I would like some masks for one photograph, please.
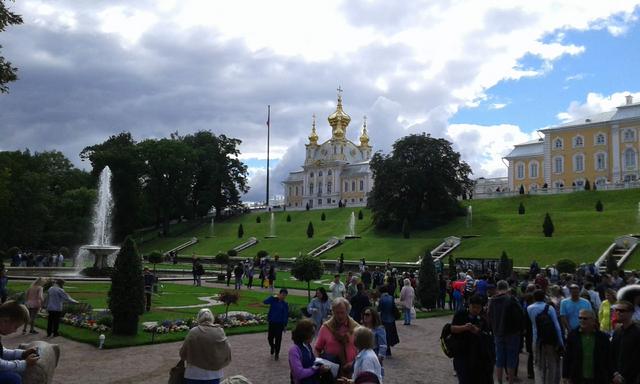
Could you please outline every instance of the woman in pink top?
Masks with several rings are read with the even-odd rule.
[[[33,334],[39,333],[34,329],[34,322],[37,315],[43,304],[44,300],[43,295],[43,290],[44,280],[39,276],[26,291],[25,296],[25,303],[29,311],[30,319],[29,323],[30,327],[30,333]],[[27,324],[25,323],[22,334],[26,334]]]
[[[315,349],[316,355],[341,364],[342,375],[349,376],[353,369],[353,363],[357,354],[356,348],[354,344],[354,330],[360,325],[348,315],[351,308],[350,303],[342,297],[338,297],[332,301],[332,317],[325,322],[320,329],[314,350]]]

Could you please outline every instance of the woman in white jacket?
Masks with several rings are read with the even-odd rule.
[[[409,279],[405,278],[403,282],[404,285],[401,290],[400,295],[400,301],[403,307],[404,321],[404,325],[410,325],[411,321],[411,310],[413,307],[413,305],[415,294],[414,288],[412,287]]]

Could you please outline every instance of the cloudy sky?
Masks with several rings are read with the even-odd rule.
[[[242,139],[242,159],[250,166],[252,190],[244,200],[264,199],[267,104],[272,105],[272,189],[290,172],[299,168],[314,112],[318,117],[318,133],[323,141],[331,136],[326,117],[334,111],[337,86],[343,87],[344,108],[353,117],[346,136],[357,142],[364,114],[367,118],[373,149],[388,152],[395,140],[410,133],[425,132],[451,140],[478,176],[502,176],[507,173],[501,159],[515,143],[538,137],[535,130],[619,106],[627,93],[640,100],[640,79],[636,74],[640,56],[639,1],[416,1],[394,2],[379,0],[321,1],[216,1],[18,0],[7,4],[24,17],[24,23],[0,34],[3,55],[19,68],[20,81],[11,84],[9,95],[0,95],[0,150],[29,149],[38,151],[56,149],[63,151],[76,165],[86,168],[77,155],[85,146],[98,143],[119,132],[131,131],[136,139],[167,137],[172,131],[185,134],[204,129]]]

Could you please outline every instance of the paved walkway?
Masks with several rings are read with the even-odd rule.
[[[61,338],[57,338],[53,340],[61,346],[61,358],[54,379],[54,384],[84,384],[167,383],[169,369],[178,362],[178,352],[182,342],[168,343],[111,350],[99,350],[95,347]],[[385,384],[441,383],[445,384],[457,382],[453,374],[451,361],[442,354],[438,340],[442,326],[449,320],[448,316],[429,319],[417,319],[412,326],[404,326],[398,323],[398,327],[401,343],[393,349],[393,358],[385,361]],[[254,383],[281,384],[289,383],[289,370],[286,353],[291,345],[290,332],[284,335],[280,362],[272,361],[269,356],[265,333],[229,336],[233,355],[231,365],[224,369],[226,377],[238,374],[244,375]],[[42,335],[22,335],[18,333],[2,339],[5,346],[11,348],[21,343],[38,339]],[[522,354],[521,359],[520,377],[526,377],[526,355]],[[525,378],[521,383],[532,383]]]

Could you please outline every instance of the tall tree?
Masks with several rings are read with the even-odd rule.
[[[135,243],[131,237],[127,237],[124,242],[122,247],[117,255],[111,280],[111,285],[108,295],[108,305],[113,317],[113,333],[123,335],[137,335],[139,316],[144,313],[145,296],[144,295],[144,284],[142,272],[142,261]]]
[[[404,218],[408,219],[413,228],[427,228],[444,223],[462,211],[457,199],[469,192],[473,184],[469,177],[471,169],[451,147],[451,143],[444,139],[437,139],[424,134],[418,135],[413,134],[394,142],[392,154],[386,155],[376,152],[371,161],[371,168],[376,181],[369,199],[369,206],[372,210],[374,224],[379,228],[391,227],[399,231]]]
[[[114,241],[119,242],[142,225],[142,215],[141,182],[144,163],[136,143],[129,131],[112,136],[103,143],[85,147],[80,154],[82,160],[90,160],[92,167],[92,174],[96,180],[105,166],[109,166],[112,173],[112,193],[114,200],[114,210],[112,220],[112,224],[114,232]]]
[[[422,260],[419,272],[419,284],[417,288],[417,296],[422,306],[429,309],[435,308],[439,290],[438,281],[434,264],[433,259],[430,253],[426,252]]]
[[[8,61],[0,54],[0,93],[8,93],[8,83],[17,80],[17,68],[12,66],[11,62]],[[0,0],[0,32],[5,31],[6,27],[10,25],[18,25],[23,23],[21,16],[10,11],[7,7],[4,0]],[[0,50],[2,47],[0,44]]]
[[[296,258],[296,259],[291,268],[291,273],[297,280],[307,282],[308,300],[309,302],[311,300],[310,293],[310,281],[322,278],[323,268],[322,262],[318,258],[308,255],[303,255]]]

